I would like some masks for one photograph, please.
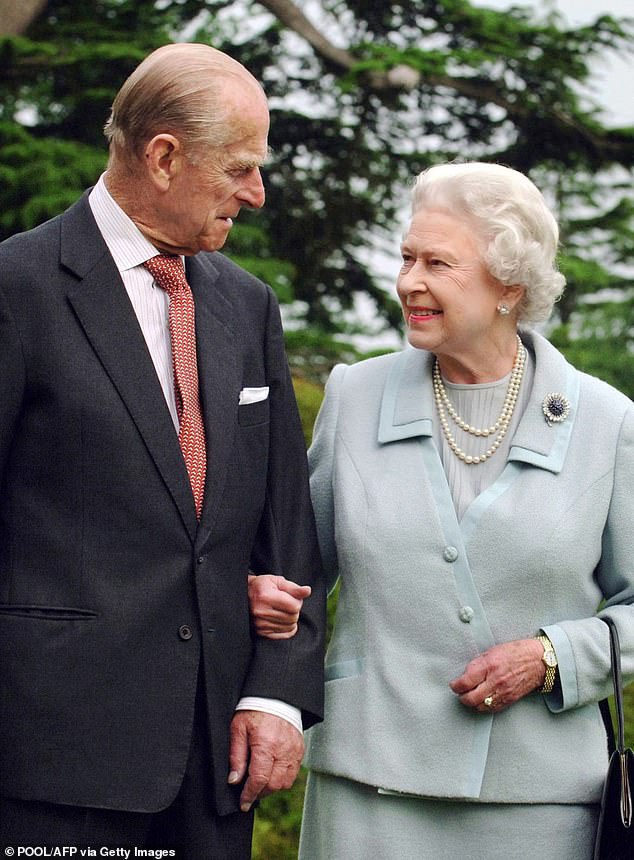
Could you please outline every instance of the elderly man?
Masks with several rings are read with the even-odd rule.
[[[4,845],[175,848],[177,857],[214,859],[250,857],[253,804],[259,796],[292,785],[303,753],[302,728],[321,718],[324,595],[306,477],[304,445],[285,357],[278,307],[270,289],[219,254],[241,206],[259,208],[265,200],[259,168],[267,156],[268,112],[263,90],[242,65],[208,46],[183,44],[163,47],[143,61],[118,93],[106,131],[110,144],[109,167],[95,187],[60,217],[0,245],[0,834]],[[248,572],[272,571],[313,587],[293,639],[271,642],[253,637],[248,611]],[[284,597],[299,606],[308,586]]]

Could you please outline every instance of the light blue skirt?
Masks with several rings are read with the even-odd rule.
[[[380,795],[375,788],[323,773],[311,772],[308,777],[299,853],[300,860],[591,860],[599,805],[470,803]]]

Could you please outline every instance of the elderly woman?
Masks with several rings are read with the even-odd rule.
[[[546,320],[565,282],[554,266],[559,230],[538,189],[522,174],[499,165],[473,163],[436,166],[418,176],[397,285],[411,349],[332,370],[311,450],[312,490],[324,560],[332,581],[342,579],[335,629],[327,657],[326,722],[310,731],[307,765],[310,769],[300,856],[306,860],[416,860],[466,857],[470,860],[582,860],[591,858],[599,801],[607,763],[606,738],[597,702],[610,691],[609,640],[601,615],[611,616],[620,631],[625,672],[634,671],[634,410],[630,400],[606,384],[575,370],[529,323]],[[281,599],[264,609],[266,582],[253,581],[253,612],[274,635],[281,635],[292,598],[279,582]]]

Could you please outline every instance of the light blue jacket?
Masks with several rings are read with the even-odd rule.
[[[431,433],[436,416],[431,385],[432,355],[415,349],[333,369],[311,447],[312,492],[323,556],[332,581],[342,577],[335,632],[327,653],[326,721],[309,732],[307,766],[396,792],[497,802],[598,802],[607,762],[606,741],[597,701],[610,692],[608,630],[596,615],[600,603],[620,628],[625,674],[634,675],[634,406],[629,399],[601,381],[578,372],[540,335],[523,331],[522,338],[536,360],[532,395],[514,436],[506,467],[495,483],[475,499],[459,523]],[[557,652],[561,683],[548,698],[535,692],[494,716],[462,707],[448,685],[476,655],[497,643],[533,636],[542,628],[549,634]],[[562,392],[572,404],[569,418],[550,427],[541,410],[545,395]]]

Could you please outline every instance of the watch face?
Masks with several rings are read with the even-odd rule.
[[[553,668],[557,666],[557,659],[555,654],[553,650],[548,650],[543,654],[543,659],[547,666]]]

